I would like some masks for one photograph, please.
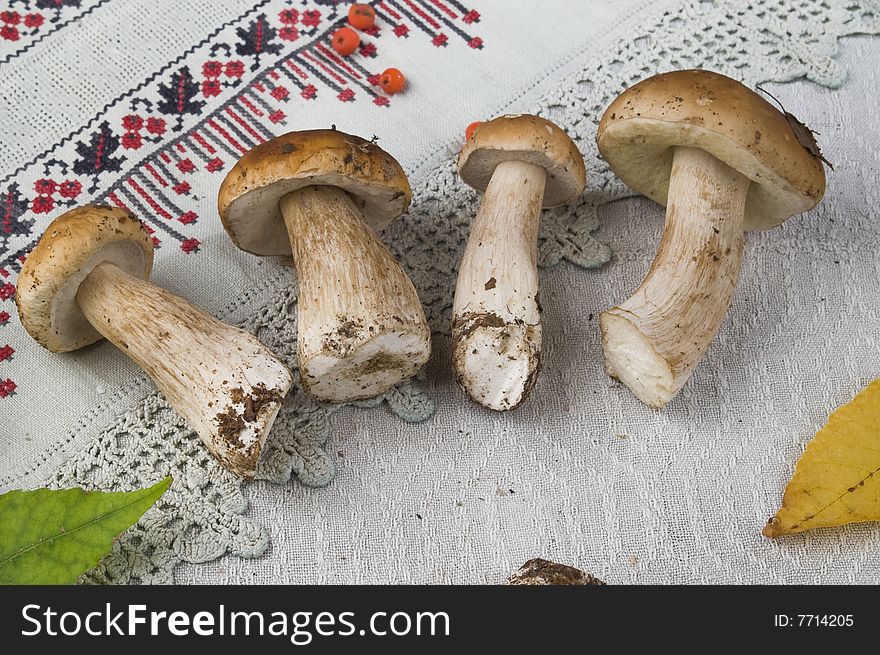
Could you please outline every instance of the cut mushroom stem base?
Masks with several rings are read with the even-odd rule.
[[[329,402],[343,402],[376,396],[415,374],[428,359],[430,352],[430,332],[416,291],[407,275],[367,223],[347,192],[332,186],[308,186],[281,197],[280,206],[288,231],[299,281],[297,318],[300,371],[304,388],[315,398]]]
[[[77,304],[94,328],[120,349],[149,375],[172,407],[194,428],[213,455],[228,469],[241,477],[253,477],[261,449],[291,383],[290,374],[282,362],[250,334],[221,322],[177,296],[127,273],[111,263],[103,263],[94,268],[81,283],[76,294]]]
[[[546,169],[524,161],[505,161],[496,166],[473,224],[459,272],[453,309],[453,365],[459,385],[477,402],[491,409],[504,410],[515,408],[526,398],[537,377],[540,362],[541,340],[540,306],[538,299],[537,238],[546,178]]]
[[[669,187],[666,220],[658,252],[645,279],[631,298],[600,315],[606,369],[609,375],[622,381],[643,403],[659,409],[672,399],[688,379],[713,340],[728,310],[740,271],[743,248],[743,221],[750,180],[703,150],[680,147],[675,150]]]

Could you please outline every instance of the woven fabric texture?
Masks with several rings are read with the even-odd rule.
[[[567,128],[587,157],[588,189],[576,207],[544,212],[539,246],[546,336],[543,376],[528,404],[511,414],[491,414],[468,402],[452,381],[446,332],[457,263],[479,198],[456,180],[452,157],[461,137],[445,129],[469,123],[473,115],[440,118],[437,134],[404,154],[416,197],[411,214],[382,234],[418,287],[435,334],[435,353],[420,378],[362,407],[320,408],[297,391],[286,402],[259,472],[264,481],[242,487],[215,464],[179,418],[140,380],[104,400],[105,369],[116,366],[118,380],[133,373],[109,351],[77,358],[88,371],[64,373],[95,392],[85,399],[105,411],[72,432],[23,450],[15,387],[1,401],[5,486],[41,484],[117,488],[140,486],[170,471],[177,477],[166,504],[149,512],[88,579],[93,581],[268,582],[500,582],[528,557],[544,556],[578,565],[611,582],[876,582],[880,577],[877,528],[858,526],[770,543],[759,532],[775,508],[799,452],[827,414],[880,372],[876,359],[877,228],[870,215],[876,205],[878,126],[863,100],[876,85],[880,50],[872,39],[853,40],[838,58],[839,37],[880,31],[880,16],[874,3],[794,0],[643,3],[606,14],[593,42],[569,46],[565,56],[481,71],[504,91],[480,105],[479,116],[508,111],[538,112]],[[827,157],[837,166],[821,207],[772,232],[749,237],[742,277],[729,318],[693,380],[663,413],[650,412],[604,375],[595,316],[634,288],[652,260],[663,209],[630,195],[596,156],[595,123],[605,105],[624,87],[654,71],[695,66],[716,69],[749,83],[810,80],[767,87],[821,136]],[[236,154],[224,131],[240,146],[298,126],[282,91],[334,96],[325,117],[399,108],[364,84],[280,83],[286,50],[250,52],[205,46],[220,69],[173,62],[155,78],[154,95],[132,96],[61,146],[62,152],[15,163],[5,185],[16,185],[3,265],[13,294],[17,260],[48,212],[92,197],[160,213],[156,235],[175,262],[227,259],[236,265],[219,279],[248,289],[233,301],[217,299],[215,287],[193,296],[220,316],[251,330],[293,366],[295,279],[289,268],[239,257],[208,223],[209,195]],[[452,3],[454,28],[434,29],[421,18],[426,48],[449,48],[450,65],[483,67],[508,4],[485,2],[471,8]],[[333,19],[328,3],[261,3],[227,31],[247,47],[249,30],[309,30],[309,10]],[[558,17],[571,6],[522,3],[518,20],[533,25],[554,9],[553,26],[578,23]],[[157,280],[180,292],[199,265],[184,263],[179,275],[159,271]],[[248,92],[206,117],[215,93],[237,93],[238,79]],[[120,170],[94,170],[96,144],[114,144],[104,155]],[[248,131],[234,118],[247,110],[247,101],[262,113]],[[391,13],[376,40],[380,53],[396,21]],[[362,78],[378,68],[361,52]],[[346,90],[368,99],[349,108]],[[37,464],[22,468],[15,459],[24,452]],[[308,63],[316,52],[307,48],[296,55]],[[7,365],[29,352],[23,342]],[[377,3],[391,9],[424,3]],[[171,186],[188,187],[168,201]],[[142,155],[129,165],[128,149]],[[20,330],[11,316],[4,327]]]

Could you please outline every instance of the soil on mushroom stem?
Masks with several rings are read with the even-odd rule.
[[[276,389],[268,389],[264,383],[260,383],[252,389],[251,394],[246,394],[241,387],[236,388],[231,391],[232,404],[227,407],[224,411],[216,415],[218,426],[218,436],[235,448],[240,448],[244,445],[240,439],[240,433],[246,427],[246,423],[254,422],[259,415],[262,408],[267,405],[281,403],[282,395]],[[235,408],[236,404],[244,404],[243,414],[239,414]]]
[[[340,322],[339,326],[325,337],[323,341],[323,349],[328,352],[340,357],[345,357],[350,353],[353,347],[352,343],[360,337],[364,330],[364,322],[354,319],[345,319],[341,315],[336,317]],[[370,327],[371,331],[375,328]]]
[[[354,338],[358,336],[360,330],[364,328],[362,322],[349,319],[344,321],[337,329],[337,335],[342,338]]]
[[[503,328],[508,324],[503,318],[492,312],[484,312],[482,313],[470,312],[461,315],[455,319],[452,331],[456,342],[464,340],[472,333],[476,330],[483,327],[496,328]]]
[[[380,352],[351,370],[351,374],[355,378],[385,371],[392,371],[404,369],[412,366],[412,362],[408,359],[400,356],[384,352]]]

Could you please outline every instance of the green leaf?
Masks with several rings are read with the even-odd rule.
[[[30,491],[17,490],[0,495],[0,584],[72,584],[84,573],[94,567],[111,549],[114,540],[137,521],[168,489],[172,481],[170,476],[149,488],[126,492],[87,492],[78,488],[62,490],[41,489]]]

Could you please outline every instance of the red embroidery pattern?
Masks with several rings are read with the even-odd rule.
[[[6,398],[14,394],[16,387],[15,383],[12,379],[0,377],[0,398]],[[14,295],[15,289],[13,285],[8,283],[3,283],[0,287],[0,299],[4,300],[10,300]],[[7,344],[0,349],[0,363],[10,360],[15,351],[10,344]],[[0,312],[0,328],[6,326],[10,319],[10,313],[4,310]],[[0,268],[0,278],[8,278],[9,272],[4,268]]]
[[[45,21],[44,15],[38,12],[21,13],[15,10],[9,9],[0,12],[0,39],[13,42],[18,41],[24,36],[33,36],[43,25]]]
[[[343,59],[328,47],[330,33],[346,22],[348,5],[321,0],[259,0],[245,16],[222,30],[146,84],[116,101],[104,114],[51,151],[0,182],[0,273],[16,272],[49,220],[67,208],[85,202],[102,202],[129,209],[143,219],[158,249],[174,244],[187,254],[198,254],[201,244],[193,230],[201,217],[180,202],[204,187],[202,175],[222,175],[245,151],[281,132],[296,103],[309,102],[324,94],[346,104],[368,101],[380,107],[390,107],[392,100],[378,87],[379,70],[370,68],[384,38],[412,38],[419,34],[439,48],[448,47],[454,37],[477,51],[483,47],[482,39],[464,30],[480,21],[479,14],[454,0],[383,0],[373,3],[378,18],[375,26],[363,34],[359,52]],[[0,371],[0,399],[12,395],[17,385]],[[9,367],[15,344],[0,343],[0,367]],[[12,301],[16,287],[0,278],[0,301]],[[9,312],[0,312],[0,328],[9,320]]]
[[[5,398],[9,396],[13,395],[16,389],[16,384],[12,380],[7,378],[6,380],[0,380],[0,398]]]
[[[4,379],[0,378],[0,398],[5,398],[12,395],[15,391],[15,383],[8,378]],[[8,344],[0,348],[0,362],[11,359],[15,350]],[[3,292],[2,290],[5,286],[0,288],[0,292],[4,295],[3,300],[9,300],[15,291],[11,284]],[[10,317],[8,311],[0,311],[0,327],[5,326],[9,321]],[[6,269],[0,267],[0,276],[4,277],[8,277],[9,273]]]
[[[157,245],[172,237],[186,253],[198,252],[198,239],[173,225],[195,225],[199,216],[180,208],[174,198],[191,194],[195,174],[221,172],[244,152],[278,132],[275,125],[285,122],[294,98],[307,102],[328,91],[344,104],[365,99],[386,108],[392,101],[378,86],[378,72],[367,68],[378,49],[377,42],[364,40],[359,53],[343,60],[326,45],[328,35],[345,20],[334,3],[328,8],[321,1],[313,8],[291,8],[291,2],[264,2],[260,12],[241,21],[133,97],[117,102],[94,127],[41,162],[43,177],[37,179],[30,192],[14,177],[0,196],[0,264],[17,268],[17,258],[34,244],[35,216],[53,214],[80,202],[83,191],[93,199],[127,207],[152,224]],[[436,46],[444,47],[450,42],[447,32],[480,49],[483,41],[460,27],[479,22],[479,14],[452,0],[383,0],[376,3],[377,23],[369,32],[378,40],[386,33],[409,39],[413,28],[425,33]],[[303,42],[292,51],[281,42]],[[137,161],[142,149],[150,153]],[[257,71],[246,82],[247,71]]]
[[[0,0],[0,64],[5,63],[18,56],[50,34],[63,28],[75,21],[80,20],[111,0]]]

